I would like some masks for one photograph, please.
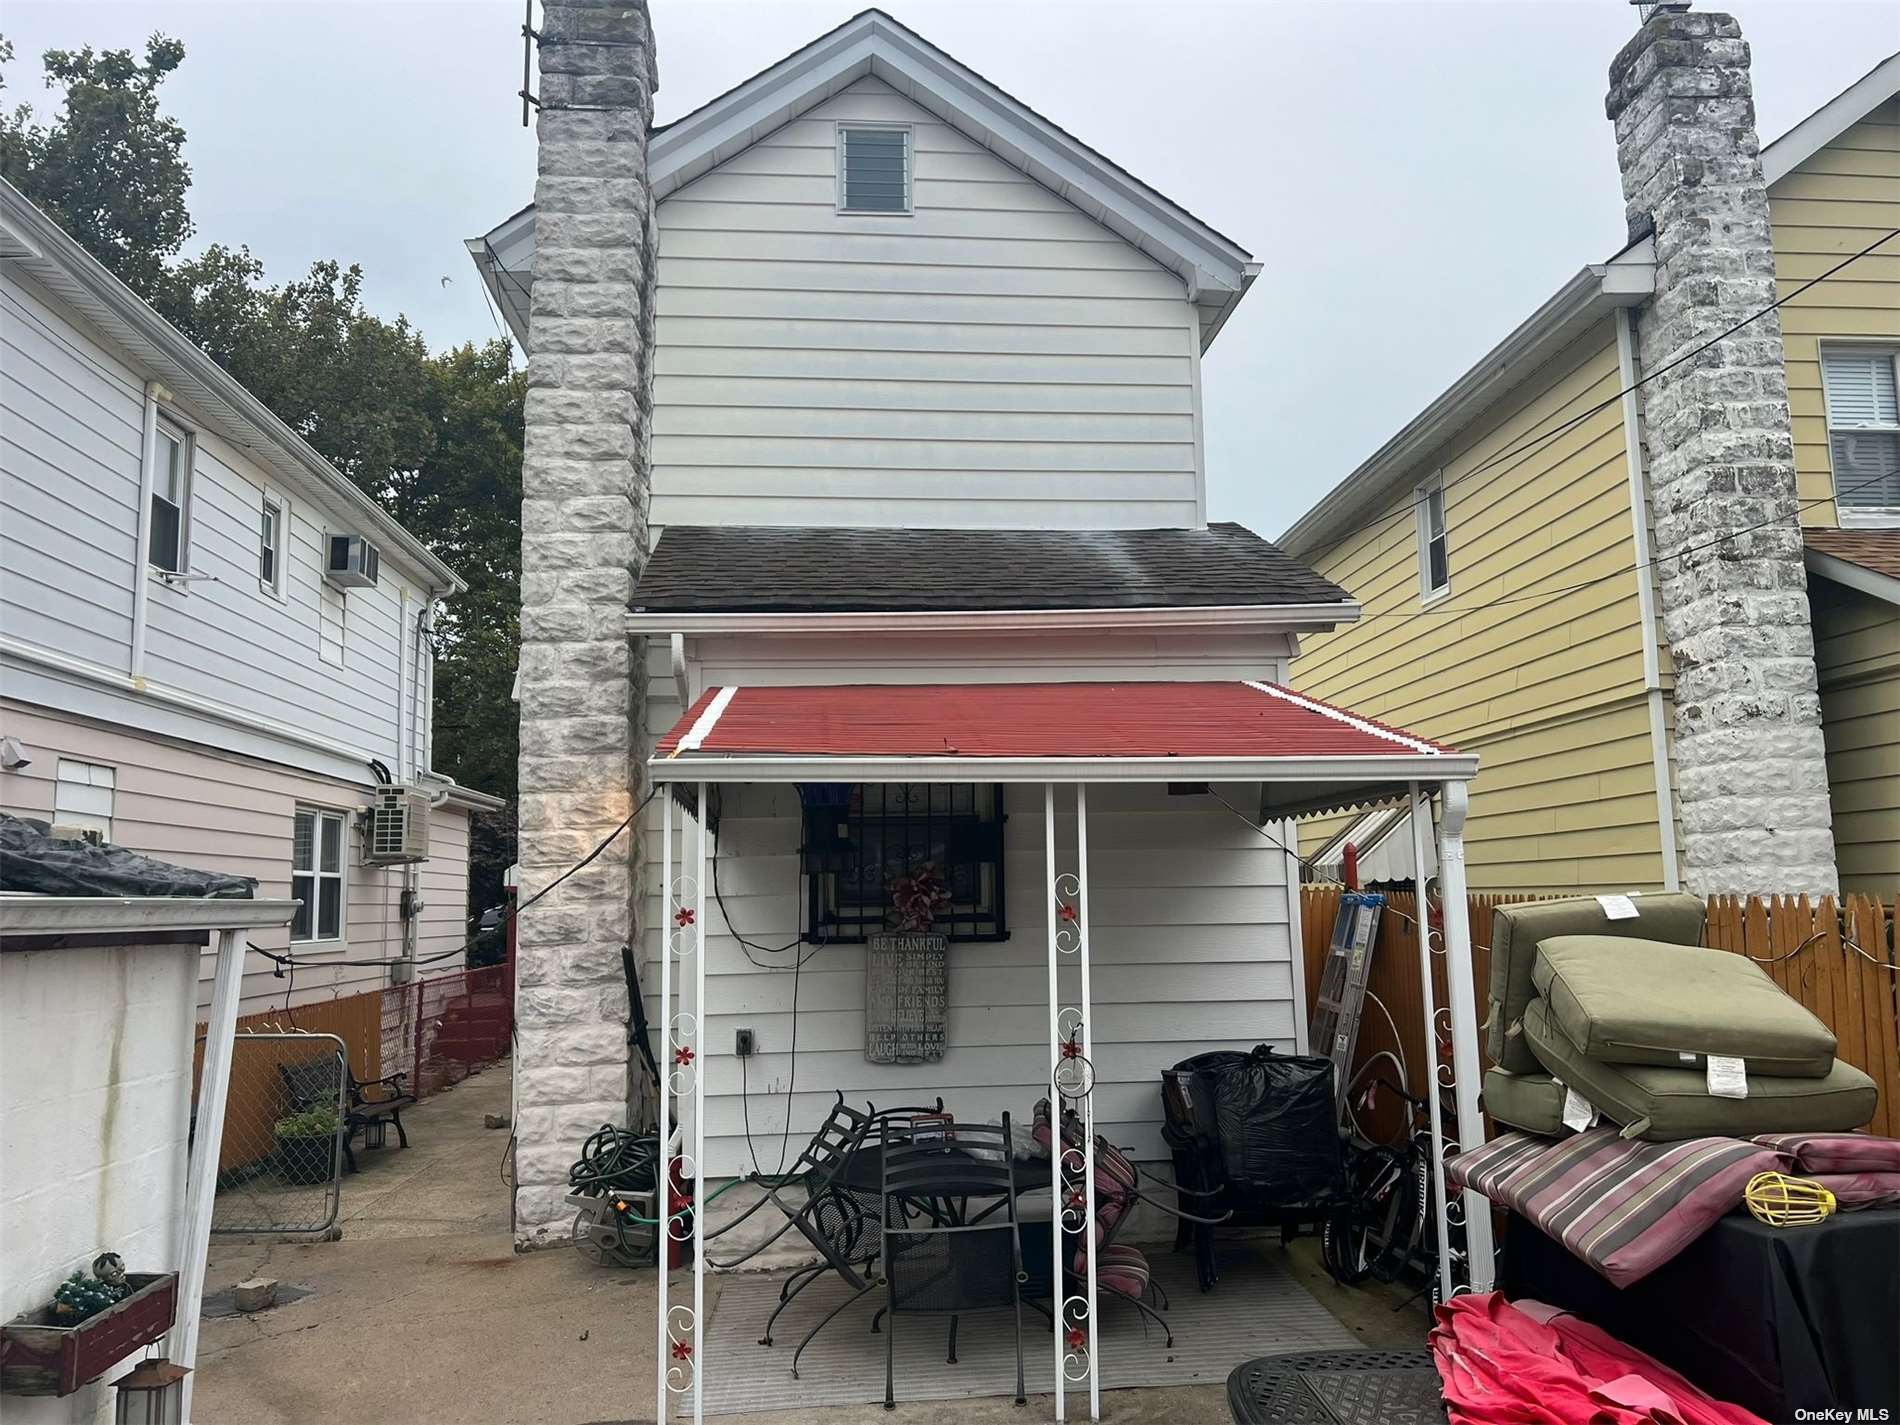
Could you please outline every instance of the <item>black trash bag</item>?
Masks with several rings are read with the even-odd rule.
[[[86,841],[53,838],[49,823],[0,813],[0,891],[71,897],[177,897],[251,899],[258,884],[253,878],[201,871],[175,865],[119,848],[95,845]]]
[[[1336,1116],[1333,1065],[1326,1057],[1280,1055],[1263,1044],[1250,1053],[1216,1051],[1184,1060],[1165,1075],[1164,1100],[1168,1108],[1167,1136],[1172,1145],[1184,1147],[1189,1136],[1204,1150],[1223,1184],[1264,1200],[1292,1205],[1323,1199],[1339,1189],[1344,1166]],[[1182,1122],[1184,1107],[1192,1122]]]

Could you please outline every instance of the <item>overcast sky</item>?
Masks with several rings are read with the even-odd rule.
[[[1211,515],[1277,534],[1577,270],[1622,245],[1621,199],[1603,101],[1607,63],[1637,22],[1624,0],[1275,3],[1271,0],[884,0],[897,18],[1250,249],[1265,269],[1209,354],[1203,374]],[[44,103],[37,56],[47,48],[138,46],[155,29],[184,41],[188,59],[164,90],[167,109],[186,126],[197,242],[249,243],[275,282],[324,257],[362,264],[372,309],[409,315],[437,348],[497,333],[463,246],[532,197],[533,139],[520,125],[521,3],[436,0],[6,1],[0,32],[16,44],[7,97]],[[1900,7],[1887,0],[1731,0],[1751,44],[1763,141],[1778,135],[1900,47]],[[661,81],[657,118],[671,120],[862,9],[852,0],[653,0]]]

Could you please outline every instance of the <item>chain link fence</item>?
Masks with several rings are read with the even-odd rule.
[[[323,1233],[334,1225],[339,1212],[348,1075],[345,1040],[331,1033],[261,1031],[236,1034],[212,1225],[213,1233],[278,1234]]]

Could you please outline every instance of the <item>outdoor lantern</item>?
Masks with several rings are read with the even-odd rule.
[[[190,1373],[190,1368],[176,1365],[161,1357],[144,1359],[131,1371],[114,1383],[118,1392],[115,1419],[118,1425],[183,1425],[184,1378]]]

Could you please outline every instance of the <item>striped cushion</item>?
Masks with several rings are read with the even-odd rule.
[[[1792,1133],[1759,1135],[1753,1140],[1757,1144],[1792,1156],[1798,1171],[1811,1174],[1900,1173],[1900,1140],[1858,1132],[1835,1133]]]
[[[1731,1138],[1700,1138],[1661,1144],[1622,1139],[1614,1127],[1603,1127],[1557,1141],[1515,1131],[1446,1162],[1447,1178],[1521,1215],[1617,1286],[1626,1286],[1666,1263],[1728,1212],[1740,1206],[1747,1181],[1758,1172],[1788,1169],[1790,1156],[1767,1146]]]

